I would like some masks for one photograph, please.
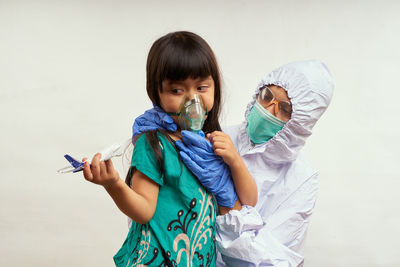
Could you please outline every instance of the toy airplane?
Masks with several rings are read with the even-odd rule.
[[[100,152],[101,153],[101,157],[100,161],[104,161],[112,158],[113,157],[118,157],[122,155],[124,151],[124,150],[127,146],[129,144],[128,141],[131,142],[131,138],[129,140],[123,143],[123,145],[119,144],[114,144]],[[58,170],[57,172],[62,173],[75,173],[83,170],[84,166],[84,162],[76,160],[71,156],[67,154],[64,156],[72,166],[67,166]],[[90,159],[89,161],[88,159],[89,163],[90,165]]]

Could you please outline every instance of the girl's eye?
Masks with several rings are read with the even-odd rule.
[[[179,94],[183,92],[183,91],[184,90],[175,88],[170,91],[175,94]]]
[[[208,86],[204,85],[206,86],[201,86],[196,89],[199,91],[204,91],[208,89]]]

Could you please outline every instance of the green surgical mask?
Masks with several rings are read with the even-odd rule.
[[[276,135],[276,133],[282,129],[285,123],[268,112],[261,104],[256,101],[250,112],[248,116],[247,132],[249,136],[251,141],[255,144],[260,144],[266,142]]]

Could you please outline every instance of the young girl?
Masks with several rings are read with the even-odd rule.
[[[100,154],[95,155],[91,164],[85,163],[84,173],[85,179],[103,186],[113,199],[120,210],[133,220],[126,240],[114,258],[116,266],[215,266],[216,253],[215,242],[216,220],[216,205],[211,194],[205,189],[181,161],[174,142],[181,139],[180,128],[176,132],[163,130],[149,131],[137,137],[130,168],[125,184],[120,178],[111,161],[100,162]],[[215,57],[210,47],[201,37],[189,32],[174,32],[166,35],[157,40],[150,49],[147,62],[147,93],[153,104],[172,114],[178,114],[183,100],[192,99],[195,94],[200,95],[206,110],[206,117],[203,128],[205,134],[221,130],[218,120],[220,110],[221,94],[220,75]],[[233,179],[240,175],[245,179],[252,180],[244,164],[234,163],[232,169]],[[224,149],[232,149],[233,145],[229,146],[229,142],[220,142]],[[175,123],[179,125],[178,116],[172,116]],[[236,203],[235,207],[240,209],[240,203]],[[253,191],[257,189],[254,183]],[[232,159],[232,152],[228,158]]]

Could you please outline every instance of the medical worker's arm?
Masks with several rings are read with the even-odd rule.
[[[220,131],[215,131],[207,135],[207,137],[212,143],[215,154],[222,157],[224,161],[230,168],[236,191],[242,205],[256,206],[257,202],[258,194],[257,190],[257,186],[254,180],[250,174],[244,162],[236,150],[229,135],[226,134]]]
[[[89,162],[85,162],[83,173],[86,180],[96,184],[102,185],[113,199],[115,203],[122,212],[136,222],[142,224],[147,223],[153,216],[155,212],[159,189],[159,185],[137,170],[133,173],[132,180],[132,188],[129,187],[120,177],[118,173],[114,168],[111,160],[104,161],[100,161],[101,154],[97,153],[93,158],[89,166]]]
[[[292,194],[282,199],[279,203],[275,203],[268,206],[269,197],[260,197],[259,202],[263,202],[262,218],[255,208],[246,206],[240,211],[230,211],[227,215],[217,217],[218,229],[216,238],[218,247],[223,259],[227,266],[259,266],[292,267],[303,266],[304,259],[302,255],[304,242],[309,221],[315,203],[317,191],[317,175],[313,175]]]

